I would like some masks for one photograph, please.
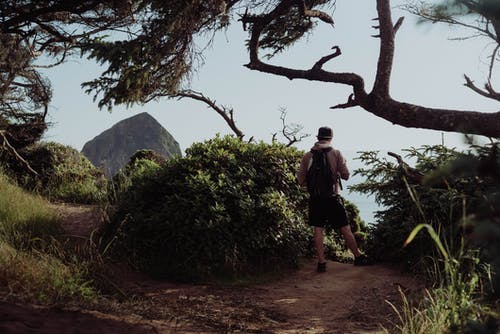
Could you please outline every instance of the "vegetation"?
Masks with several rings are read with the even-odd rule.
[[[11,183],[4,174],[0,172],[0,237],[0,289],[10,290],[13,295],[21,298],[43,302],[55,302],[70,299],[87,299],[95,296],[95,291],[85,279],[85,268],[82,263],[63,261],[62,247],[59,241],[62,231],[57,215],[49,207],[47,202],[39,196],[30,194]]]
[[[84,84],[88,92],[100,98],[100,106],[111,107],[115,104],[146,103],[161,96],[174,97],[186,90],[189,79],[203,55],[195,43],[195,37],[211,32],[219,31],[233,23],[243,23],[243,29],[249,32],[247,41],[249,61],[245,66],[251,70],[293,79],[302,79],[346,85],[352,89],[352,94],[342,103],[331,108],[348,108],[358,106],[383,119],[402,126],[477,134],[495,137],[500,136],[499,112],[474,112],[462,110],[432,108],[396,101],[391,96],[389,86],[395,48],[395,36],[403,21],[402,17],[393,23],[390,0],[376,0],[377,22],[374,38],[380,38],[380,48],[373,88],[369,92],[365,86],[365,80],[360,74],[349,72],[340,73],[324,69],[326,63],[342,55],[341,46],[334,46],[332,54],[318,55],[318,61],[302,70],[270,63],[267,59],[285,51],[296,42],[311,33],[320,21],[333,26],[334,19],[329,13],[335,5],[335,1],[322,0],[308,1],[275,0],[266,2],[249,0],[221,1],[204,1],[192,0],[180,2],[151,3],[150,12],[143,12],[136,24],[130,27],[131,33],[121,40],[100,38],[89,41],[84,47],[86,54],[107,67],[100,77]],[[487,6],[492,0],[452,1],[444,3],[452,7],[456,1],[463,4],[473,3],[467,12],[481,23],[470,23],[495,45],[491,64],[496,64],[498,48],[498,30],[490,27],[497,27],[498,12]],[[499,95],[490,84],[486,90],[478,89],[469,78],[466,86],[487,98],[494,98]],[[262,50],[266,52],[264,58],[259,54]]]
[[[311,33],[319,21],[333,26],[334,20],[329,13],[336,3],[332,0],[299,1],[279,0],[265,2],[252,0],[175,1],[163,2],[149,0],[137,1],[90,1],[83,4],[72,1],[24,1],[6,2],[0,7],[0,44],[0,73],[3,79],[0,85],[0,142],[17,149],[36,142],[46,129],[46,117],[52,94],[49,81],[41,75],[38,69],[41,59],[54,61],[44,66],[55,66],[63,62],[68,55],[79,52],[108,66],[100,77],[84,84],[88,92],[100,97],[99,105],[111,107],[115,104],[145,103],[162,96],[175,97],[186,88],[189,78],[202,62],[202,49],[195,44],[195,37],[220,30],[231,24],[241,21],[248,32],[249,69],[293,79],[303,79],[341,84],[352,87],[352,93],[345,102],[332,108],[361,107],[375,115],[402,126],[461,132],[498,137],[500,133],[499,113],[477,112],[431,108],[400,102],[390,98],[389,83],[393,60],[395,35],[403,22],[401,17],[393,24],[391,12],[390,0],[375,0],[379,20],[375,37],[380,38],[380,52],[373,90],[367,91],[362,77],[355,73],[340,73],[328,71],[322,67],[329,61],[342,55],[341,46],[334,46],[334,52],[328,55],[318,55],[319,60],[308,69],[303,71],[267,63],[259,57],[259,50],[264,49],[269,57],[285,51],[296,42]],[[494,0],[447,0],[436,4],[418,2],[407,7],[409,11],[433,22],[442,22],[463,26],[493,42],[487,82],[483,90],[467,75],[465,85],[485,98],[498,100],[499,95],[491,81],[498,54],[500,12]],[[472,18],[471,22],[461,21],[463,17]]]
[[[95,35],[123,27],[131,22],[133,14],[126,1],[90,1],[83,3],[76,1],[58,0],[54,1],[50,0],[34,1],[23,0],[19,1],[2,1],[0,9],[0,143],[17,150],[37,142],[47,128],[46,118],[52,96],[50,81],[41,74],[40,67],[52,67],[60,64],[71,54],[78,51],[77,45],[83,40]]]
[[[256,270],[297,265],[298,257],[304,252],[308,242],[308,235],[304,223],[304,203],[305,195],[295,180],[295,173],[301,153],[293,148],[288,148],[281,144],[247,143],[231,137],[216,138],[203,143],[195,144],[186,151],[186,157],[169,160],[157,172],[147,173],[135,180],[130,189],[121,199],[112,223],[105,227],[106,240],[113,240],[112,249],[115,253],[129,259],[133,265],[152,274],[176,279],[189,280],[225,276],[241,276]]]
[[[360,169],[354,173],[366,178],[365,182],[352,186],[352,190],[375,195],[375,199],[384,209],[375,214],[377,224],[373,226],[368,240],[367,251],[378,260],[402,263],[410,267],[421,265],[420,270],[429,265],[424,262],[436,256],[432,241],[422,236],[418,236],[418,241],[409,246],[402,249],[403,243],[412,230],[420,223],[428,223],[442,234],[452,251],[459,248],[462,231],[462,215],[464,211],[472,210],[478,200],[476,192],[482,181],[478,178],[472,176],[455,179],[439,179],[437,183],[431,187],[426,184],[415,183],[408,175],[408,166],[395,164],[382,157],[378,156],[377,152],[363,152],[360,157],[367,167]],[[419,149],[412,148],[406,151],[406,157],[411,161],[415,161],[415,169],[424,174],[430,174],[454,160],[461,154],[457,151],[441,146],[427,146]]]
[[[379,223],[371,229],[368,244],[368,251],[379,259],[401,263],[426,276],[432,287],[418,305],[404,297],[404,304],[401,310],[396,309],[401,321],[397,329],[404,333],[428,333],[484,331],[493,333],[499,327],[496,322],[495,305],[490,308],[490,301],[498,298],[498,273],[500,268],[498,264],[500,235],[498,231],[500,213],[497,208],[498,198],[500,161],[498,153],[498,142],[481,147],[473,146],[469,152],[462,153],[439,146],[407,150],[408,158],[414,159],[417,169],[427,174],[425,178],[415,177],[415,170],[403,163],[396,166],[381,158],[374,152],[365,152],[361,157],[370,167],[356,172],[367,177],[367,181],[354,187],[358,191],[375,194],[376,200],[386,207],[375,215]],[[429,229],[432,238],[417,234],[422,227]]]
[[[121,104],[144,103],[160,97],[180,97],[192,91],[183,90],[202,55],[193,40],[201,34],[220,30],[238,19],[248,31],[249,69],[284,77],[342,84],[353,88],[346,102],[331,108],[360,107],[384,119],[403,126],[486,135],[500,137],[500,114],[431,108],[395,101],[389,91],[395,36],[403,21],[392,22],[390,0],[376,0],[378,17],[377,34],[381,44],[373,88],[367,92],[363,78],[355,73],[335,73],[323,68],[327,62],[342,55],[339,45],[305,71],[269,64],[258,56],[261,49],[269,51],[269,58],[285,50],[313,30],[317,19],[333,25],[333,18],[326,12],[336,1],[242,1],[84,1],[25,1],[3,1],[0,10],[0,157],[19,184],[50,199],[90,203],[106,200],[106,184],[99,172],[75,151],[57,144],[36,144],[46,129],[46,117],[52,94],[49,81],[38,72],[40,58],[55,60],[51,67],[62,63],[68,54],[77,51],[108,66],[100,77],[84,84],[88,92],[97,94],[101,108]],[[183,280],[227,276],[238,277],[256,270],[293,266],[307,249],[308,237],[304,223],[304,194],[293,179],[300,151],[277,144],[254,144],[227,137],[192,145],[185,158],[176,158],[163,165],[139,154],[113,182],[111,200],[118,204],[113,219],[104,230],[106,245],[113,253],[129,260],[133,265],[152,274]],[[374,195],[385,208],[377,214],[378,224],[368,232],[368,252],[378,259],[398,262],[427,274],[436,284],[418,306],[408,302],[400,313],[402,332],[494,331],[496,324],[489,321],[484,298],[498,299],[500,289],[499,174],[498,142],[464,154],[439,146],[408,150],[408,158],[414,159],[416,169],[428,177],[422,178],[402,162],[396,166],[368,151],[360,157],[369,167],[357,172],[368,179],[353,189]],[[61,231],[56,218],[41,198],[23,192],[0,173],[0,281],[13,291],[21,290],[33,298],[44,301],[91,297],[95,293],[86,280],[86,266],[67,253],[59,241]],[[467,27],[492,41],[487,79],[483,89],[466,75],[465,86],[487,99],[500,100],[492,79],[499,53],[500,11],[496,0],[452,0],[433,5],[422,2],[405,8],[427,20]],[[218,109],[238,136],[231,110]],[[363,236],[362,223],[353,218],[352,224],[358,238]],[[433,239],[415,232],[423,225],[435,234]],[[334,253],[340,249],[330,233],[329,244]],[[400,248],[409,234],[413,240],[406,248]],[[103,34],[117,29],[120,33]]]
[[[403,300],[401,310],[391,305],[399,316],[400,324],[395,327],[401,333],[496,333],[499,327],[495,319],[495,313],[482,298],[483,287],[481,285],[488,282],[482,282],[481,276],[486,270],[479,265],[480,261],[476,252],[463,248],[453,257],[449,255],[439,237],[432,227],[426,224],[420,224],[412,232],[404,244],[410,243],[422,228],[426,228],[440,252],[440,257],[433,259],[442,263],[436,263],[433,273],[437,275],[434,280],[434,285],[431,290],[427,290],[423,298],[416,303],[408,299],[400,290]]]
[[[18,249],[27,250],[39,245],[39,241],[46,240],[48,237],[56,235],[62,232],[57,220],[55,213],[49,208],[46,201],[40,197],[29,195],[18,187],[12,184],[3,173],[0,173],[0,183],[2,191],[0,197],[0,239],[5,242],[9,243]]]
[[[73,203],[98,203],[106,200],[107,193],[106,186],[107,188],[106,180],[101,172],[91,164],[89,160],[75,149],[71,147],[51,142],[45,143],[41,142],[30,146],[20,151],[32,167],[37,171],[39,175],[30,175],[26,173],[22,167],[13,160],[9,165],[9,170],[17,180],[20,185],[28,190],[36,192],[51,200],[63,201]]]
[[[117,173],[109,184],[108,194],[110,203],[115,203],[121,199],[121,197],[125,196],[133,184],[142,178],[155,173],[166,160],[164,157],[151,150],[139,150],[132,156],[126,166]]]
[[[306,227],[306,193],[296,184],[295,173],[302,152],[282,144],[247,143],[228,135],[195,144],[187,150],[186,156],[164,161],[151,151],[138,151],[112,183],[116,210],[103,231],[103,249],[116,259],[127,260],[134,266],[153,275],[187,281],[248,277],[255,272],[262,273],[296,266],[300,255],[311,254],[310,232]],[[355,190],[373,194],[385,209],[375,214],[379,224],[367,229],[352,203],[346,202],[352,228],[361,243],[366,236],[367,251],[379,259],[402,263],[427,275],[430,286],[423,298],[414,299],[403,294],[403,308],[393,307],[401,319],[395,328],[402,333],[419,333],[468,332],[476,330],[494,331],[497,327],[494,301],[498,290],[498,211],[499,168],[498,144],[473,147],[470,152],[462,153],[440,146],[413,148],[406,151],[415,168],[402,163],[397,165],[369,151],[360,155],[367,167],[356,172],[368,179],[364,183],[354,186]],[[57,218],[41,197],[30,195],[0,175],[0,282],[23,298],[45,302],[93,299],[97,294],[95,286],[110,284],[91,280],[98,275],[107,276],[104,268],[96,267],[94,249],[73,249],[60,237],[61,231]],[[343,243],[333,231],[327,231],[327,253],[332,259],[345,260]],[[426,226],[433,238],[416,232]]]

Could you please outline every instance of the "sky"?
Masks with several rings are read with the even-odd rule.
[[[236,123],[247,137],[270,142],[273,134],[281,132],[280,108],[287,111],[287,122],[303,125],[303,133],[312,135],[295,146],[307,151],[314,142],[318,127],[326,125],[334,129],[334,146],[344,152],[351,170],[360,167],[359,161],[355,160],[358,151],[377,150],[384,154],[388,151],[399,151],[404,148],[443,143],[448,146],[464,147],[463,135],[430,130],[404,128],[377,117],[358,107],[333,110],[328,107],[345,102],[351,92],[348,86],[288,79],[247,69],[248,56],[245,45],[247,37],[240,24],[234,24],[227,31],[217,34],[213,44],[205,53],[204,63],[191,80],[191,88],[234,110]],[[469,74],[481,87],[487,73],[487,55],[491,47],[485,39],[474,39],[455,41],[449,39],[467,36],[466,32],[436,24],[420,24],[409,14],[394,7],[393,12],[394,23],[400,15],[406,18],[396,37],[396,48],[391,85],[391,96],[397,100],[432,107],[453,108],[491,112],[498,110],[498,104],[478,96],[463,85],[463,74]],[[66,63],[44,72],[52,83],[54,94],[49,113],[49,120],[52,124],[44,139],[69,145],[81,151],[84,144],[117,122],[141,112],[149,112],[179,142],[182,152],[193,143],[209,139],[218,134],[233,134],[220,116],[200,102],[187,99],[177,100],[164,99],[130,107],[116,106],[111,113],[105,109],[99,110],[96,102],[80,88],[80,84],[98,76],[102,70],[97,64],[84,59],[72,58]],[[320,23],[310,36],[270,61],[274,64],[302,69],[309,68],[322,57],[330,53],[333,46],[339,45],[343,54],[327,63],[324,68],[333,71],[354,72],[364,77],[367,89],[371,88],[375,74],[380,40],[370,36],[377,33],[372,27],[376,16],[375,1],[338,0],[333,15],[335,26]],[[403,1],[393,1],[391,5],[396,6]]]

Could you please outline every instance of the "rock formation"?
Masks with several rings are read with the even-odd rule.
[[[181,155],[181,151],[178,143],[166,129],[148,113],[144,112],[121,121],[86,143],[81,152],[97,167],[102,168],[105,175],[109,178],[115,175],[129,160],[132,155],[137,151],[143,149],[148,149],[153,150],[165,157],[169,158],[175,155]]]

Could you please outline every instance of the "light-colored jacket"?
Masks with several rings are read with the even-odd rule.
[[[333,149],[328,152],[328,159],[333,175],[337,175],[344,180],[348,180],[350,174],[346,164],[346,161],[339,150]],[[297,180],[301,186],[307,186],[307,172],[312,164],[312,158],[313,154],[309,150],[302,158],[300,167],[297,173]],[[330,143],[326,141],[320,141],[315,143],[311,150],[318,150],[326,148],[331,147]],[[338,180],[335,185],[335,192],[338,194],[340,191],[340,185]]]

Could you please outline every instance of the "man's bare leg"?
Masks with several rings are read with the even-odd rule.
[[[315,246],[318,258],[318,262],[320,263],[324,263],[325,261],[324,246],[324,237],[323,230],[325,229],[318,227],[314,227],[314,238]]]
[[[346,226],[340,228],[340,230],[342,234],[347,246],[351,251],[355,257],[361,256],[361,252],[359,251],[357,243],[351,229],[350,225],[346,225]]]

